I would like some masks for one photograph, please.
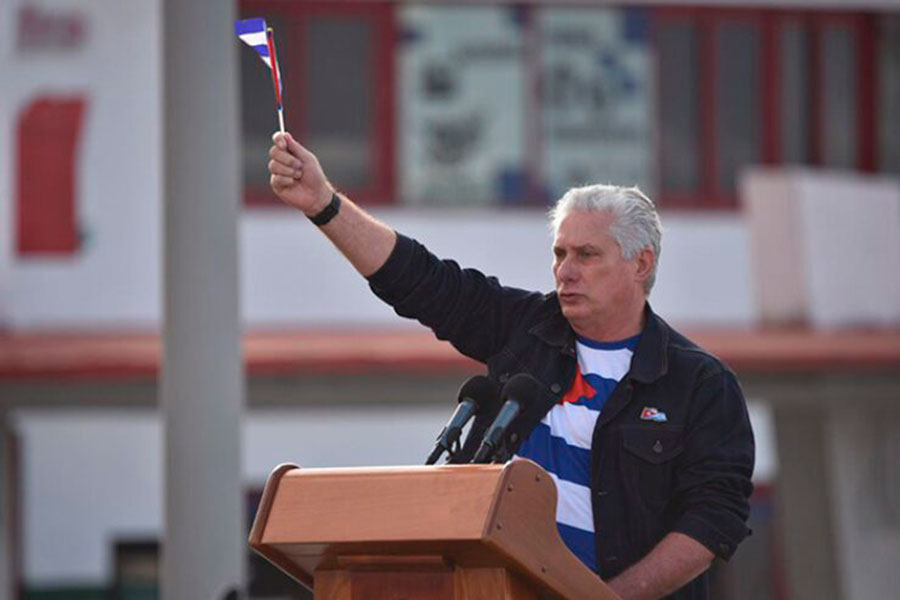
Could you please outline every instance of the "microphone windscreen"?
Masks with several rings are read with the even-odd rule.
[[[458,394],[458,401],[461,402],[466,399],[471,399],[475,401],[477,405],[477,415],[499,405],[499,386],[491,379],[483,375],[476,375],[465,381],[460,388]]]
[[[502,402],[512,399],[518,402],[524,407],[532,405],[537,398],[541,395],[543,387],[533,376],[525,373],[519,373],[510,378],[503,388],[500,396]]]

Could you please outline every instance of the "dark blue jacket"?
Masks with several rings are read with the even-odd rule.
[[[615,389],[596,422],[591,450],[591,484],[599,576],[610,579],[645,556],[668,532],[682,532],[724,559],[729,559],[748,532],[747,523],[754,457],[754,442],[745,402],[735,375],[723,363],[668,326],[647,305],[645,325],[629,371]],[[489,376],[501,383],[516,373],[527,372],[545,385],[545,394],[515,424],[508,439],[515,447],[570,388],[577,366],[574,331],[563,316],[555,293],[545,294],[500,286],[497,280],[472,269],[461,269],[454,261],[438,259],[419,243],[401,234],[386,264],[369,278],[371,289],[401,316],[415,318],[466,355],[487,364]],[[681,599],[708,597],[707,575],[702,575],[670,597]],[[640,419],[644,408],[653,408],[666,414],[667,423]],[[465,451],[471,452],[490,416],[474,426]]]

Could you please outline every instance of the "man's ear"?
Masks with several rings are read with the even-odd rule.
[[[643,282],[647,281],[652,274],[656,261],[656,256],[652,249],[648,247],[644,247],[635,257],[637,269],[635,274],[638,281]]]

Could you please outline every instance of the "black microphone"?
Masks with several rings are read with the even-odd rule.
[[[502,389],[501,398],[504,403],[497,416],[486,433],[472,463],[485,463],[490,462],[504,438],[509,427],[520,413],[534,402],[540,395],[542,385],[533,377],[523,372],[512,377]]]
[[[458,405],[450,420],[438,436],[435,447],[426,460],[426,465],[434,464],[444,452],[455,453],[454,447],[458,444],[463,428],[476,412],[480,412],[486,407],[496,405],[499,394],[497,384],[484,375],[478,375],[470,378],[461,385],[458,394]]]

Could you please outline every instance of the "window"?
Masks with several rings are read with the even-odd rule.
[[[879,115],[877,120],[880,124],[878,145],[879,149],[879,171],[900,175],[900,138],[897,134],[897,125],[900,121],[900,15],[882,16],[879,29],[878,68],[876,72],[880,85],[880,94],[878,98]]]
[[[659,9],[656,14],[655,49],[658,65],[660,132],[658,155],[660,183],[659,204],[665,208],[680,207],[716,208],[735,206],[738,174],[744,166],[764,161],[765,136],[764,83],[766,74],[763,56],[763,31],[760,14],[751,11],[696,9]]]
[[[810,144],[810,134],[811,128],[809,107],[811,102],[808,73],[808,66],[810,62],[810,37],[807,29],[797,20],[790,20],[783,23],[778,33],[780,76],[776,84],[781,91],[779,101],[780,117],[779,122],[781,134],[779,152],[782,162],[786,164],[807,164],[811,161]]]
[[[775,66],[782,70],[779,102],[784,112],[780,129],[782,161],[807,164],[836,169],[872,171],[875,167],[875,101],[876,79],[874,35],[872,17],[849,14],[799,13],[773,16],[773,21],[778,30],[778,54],[783,60]]]
[[[808,164],[831,168],[874,170],[875,92],[873,29],[870,17],[848,14],[768,12],[732,9],[663,9],[655,12],[654,41],[658,67],[658,112],[660,116],[658,157],[660,185],[659,202],[664,207],[718,208],[735,206],[741,168],[756,164]],[[881,116],[880,123],[890,123],[890,117]],[[891,58],[884,58],[882,64],[890,64]]]
[[[370,63],[369,57],[373,34],[372,28],[363,17],[348,16],[314,15],[304,25],[303,46],[298,50],[303,61],[302,80],[303,98],[306,104],[300,128],[305,142],[314,148],[327,173],[343,186],[352,189],[364,189],[373,185],[375,172],[374,155],[370,147],[370,140],[376,116],[373,112],[376,70]]]
[[[754,21],[729,20],[718,22],[714,31],[714,55],[715,59],[714,84],[714,109],[715,150],[712,158],[716,164],[715,181],[715,193],[722,196],[734,195],[737,185],[738,170],[746,164],[760,164],[762,157],[761,58],[760,27]]]
[[[859,104],[857,78],[857,52],[853,30],[846,24],[828,23],[820,31],[821,58],[817,67],[820,71],[821,90],[820,95],[822,106],[819,126],[822,132],[820,163],[824,166],[847,169],[854,169],[858,162],[858,145],[856,116],[859,110]]]
[[[700,108],[700,49],[698,27],[688,19],[674,19],[659,24],[656,41],[660,93],[658,100],[660,108],[661,148],[659,159],[662,193],[671,197],[694,194],[701,187]]]
[[[280,2],[276,0],[249,0],[241,4],[243,16],[264,16],[276,34],[276,43],[283,82],[286,128],[316,154],[329,176],[340,189],[365,204],[389,203],[394,200],[394,144],[393,59],[395,31],[392,4],[372,2]],[[278,127],[270,75],[251,50],[241,47],[241,82],[246,202],[252,205],[279,204],[268,188],[267,153],[272,134]]]

